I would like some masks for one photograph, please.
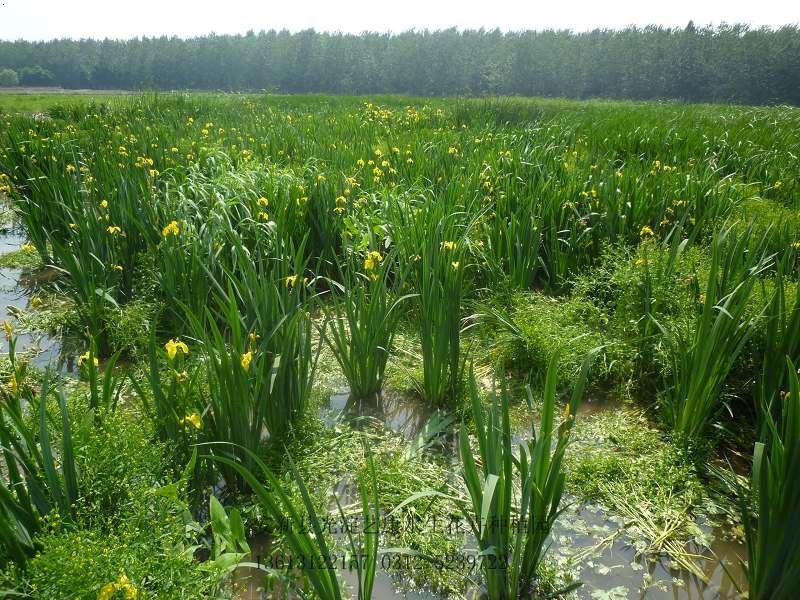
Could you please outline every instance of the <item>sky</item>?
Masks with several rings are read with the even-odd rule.
[[[160,35],[187,37],[212,33],[239,33],[273,29],[335,31],[358,33],[363,31],[398,32],[410,29],[478,28],[510,30],[557,28],[584,31],[596,28],[620,28],[630,25],[685,26],[691,19],[696,24],[745,23],[755,27],[764,25],[773,27],[800,22],[800,7],[795,0],[670,0],[663,2],[640,0],[609,1],[547,0],[439,0],[287,0],[271,1],[221,0],[133,0],[0,0],[0,39],[46,40],[56,38],[126,38]]]

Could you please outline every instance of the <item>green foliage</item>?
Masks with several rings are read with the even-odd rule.
[[[740,523],[733,503],[725,497],[710,492],[701,477],[692,456],[649,423],[645,415],[629,407],[617,407],[612,410],[603,410],[580,419],[573,433],[572,442],[566,456],[568,489],[582,502],[598,503],[610,513],[625,520],[624,535],[639,552],[655,555],[666,554],[683,569],[699,577],[705,577],[702,561],[686,552],[686,543],[702,543],[706,535],[698,524],[704,521],[717,522],[722,516],[731,530]]]
[[[302,511],[285,492],[281,482],[257,456],[251,455],[251,459],[257,466],[268,487],[264,486],[252,471],[240,463],[225,457],[218,456],[214,458],[234,469],[247,481],[260,505],[275,523],[286,523],[285,540],[299,562],[301,569],[318,596],[324,600],[342,600],[342,585],[337,578],[329,546],[307,488],[290,456],[288,460],[292,476],[300,491],[305,518]],[[339,514],[345,527],[349,549],[356,563],[357,573],[357,599],[364,600],[371,598],[374,581],[380,534],[380,510],[375,467],[370,454],[367,454],[368,475],[360,486],[361,510],[362,520],[356,536],[337,497],[336,499]]]
[[[790,203],[767,198],[758,197],[744,199],[735,209],[735,214],[739,221],[736,226],[742,231],[751,225],[755,237],[767,237],[767,248],[770,253],[780,253],[800,240],[800,213],[792,209]],[[776,191],[781,191],[782,185]]]
[[[149,299],[142,298],[133,300],[121,306],[119,310],[110,314],[105,324],[110,349],[116,353],[121,353],[127,356],[137,356],[147,347],[149,340],[149,331],[153,323],[158,321],[159,308]]]
[[[773,415],[779,415],[781,411],[781,403],[778,398],[779,392],[786,388],[787,374],[781,358],[786,357],[793,361],[800,361],[800,284],[789,279],[788,272],[795,259],[795,252],[789,252],[777,263],[773,290],[764,310],[764,331],[760,337],[763,341],[762,353],[763,357],[757,391],[759,406],[766,409]]]
[[[703,492],[692,462],[683,450],[664,438],[662,434],[648,423],[645,416],[623,407],[589,416],[579,421],[573,434],[573,442],[567,455],[570,488],[583,499],[602,502],[606,505],[614,507],[618,499],[645,498],[659,511],[671,511],[680,506],[697,505]]]
[[[75,432],[75,459],[81,498],[76,507],[79,521],[85,525],[96,527],[102,527],[109,523],[119,523],[130,512],[144,490],[159,484],[170,465],[167,461],[170,456],[169,447],[152,439],[153,431],[150,423],[137,411],[120,409],[114,413],[105,415],[100,424],[96,425],[91,419],[82,418]],[[86,410],[86,404],[72,404],[78,413]]]
[[[234,508],[227,512],[216,497],[212,495],[209,499],[209,512],[211,521],[212,537],[212,559],[216,567],[225,572],[231,572],[250,551],[245,535],[243,523],[238,510]]]
[[[112,284],[106,280],[107,267],[95,254],[92,248],[85,245],[81,248],[85,251],[79,255],[75,253],[72,246],[64,246],[57,242],[51,244],[53,254],[58,262],[69,274],[68,284],[66,289],[77,310],[79,322],[86,325],[90,335],[96,342],[101,353],[106,353],[109,349],[105,328],[108,312],[120,308],[112,294]]]
[[[599,267],[577,277],[573,294],[578,297],[590,300],[612,316],[609,326],[632,350],[634,367],[641,377],[638,386],[646,393],[652,393],[647,381],[655,375],[669,369],[669,360],[665,355],[660,326],[669,331],[683,330],[691,331],[694,323],[699,289],[707,275],[708,259],[702,248],[688,244],[688,239],[682,238],[680,229],[674,229],[663,241],[657,241],[648,237],[634,249],[610,245],[603,250]]]
[[[45,86],[53,84],[55,76],[52,72],[37,65],[22,67],[18,72],[20,83],[27,86]]]
[[[305,313],[297,311],[273,325],[273,330],[255,329],[246,332],[231,289],[227,313],[223,313],[226,329],[220,329],[208,310],[203,323],[193,315],[189,316],[195,335],[202,336],[201,350],[205,356],[207,379],[209,387],[209,407],[203,433],[205,440],[233,443],[233,453],[250,466],[250,455],[258,450],[263,440],[265,429],[274,441],[288,433],[293,423],[303,415],[311,392],[311,375],[313,371],[310,322]],[[226,483],[240,488],[241,482],[234,471],[226,471]],[[270,282],[274,293],[277,285]]]
[[[160,441],[170,443],[179,463],[188,457],[188,446],[195,440],[196,430],[202,427],[202,419],[200,414],[201,394],[199,378],[200,370],[195,364],[187,364],[186,356],[190,351],[188,345],[179,339],[169,339],[163,350],[158,346],[155,337],[155,331],[151,329],[148,345],[148,361],[143,383],[134,376],[130,376],[130,381],[142,404],[143,412],[151,419],[156,435]]]
[[[183,498],[187,491],[185,473],[179,482],[161,488],[169,450],[162,444],[153,442],[151,424],[137,412],[129,413],[122,409],[107,415],[96,425],[83,395],[70,400],[70,409],[83,418],[73,419],[74,465],[79,496],[68,510],[50,510],[35,538],[37,552],[23,570],[10,568],[2,576],[3,586],[34,597],[66,597],[94,599],[110,587],[125,591],[133,588],[141,598],[173,598],[182,593],[201,597],[217,597],[225,571],[211,563],[201,563],[194,559],[201,531],[188,512]],[[40,408],[40,414],[51,415],[56,408],[49,406]]]
[[[55,453],[50,435],[47,407],[48,397],[53,393],[47,374],[43,380],[38,403],[39,410],[38,431],[26,421],[17,377],[21,374],[15,370],[14,375],[17,387],[11,398],[7,398],[0,412],[0,444],[3,456],[3,466],[8,482],[0,482],[0,541],[6,556],[19,564],[24,564],[28,555],[35,549],[33,537],[41,527],[41,520],[53,511],[67,521],[71,521],[74,514],[74,505],[78,498],[78,480],[69,414],[63,389],[57,394],[60,416],[60,440]],[[24,397],[27,404],[33,404],[36,398],[30,393]],[[11,355],[14,366],[13,342]]]
[[[88,100],[90,98],[109,98],[109,94],[96,94],[88,95],[85,93],[65,93],[61,94],[45,93],[38,94],[28,93],[20,93],[18,94],[9,92],[0,94],[0,113],[7,114],[12,114],[19,113],[30,114],[38,112],[44,112],[54,105],[60,105],[67,101],[79,102]]]
[[[168,599],[184,596],[215,598],[221,586],[222,573],[194,560],[195,539],[187,537],[187,529],[183,511],[171,500],[159,497],[140,489],[141,497],[117,525],[102,529],[80,527],[63,529],[56,527],[47,530],[39,539],[44,550],[30,561],[27,571],[18,577],[15,586],[18,591],[39,598],[72,598],[84,600],[96,600],[105,586],[123,581],[136,590],[137,598]],[[112,597],[124,597],[124,593]]]
[[[800,460],[800,385],[796,368],[791,360],[787,360],[789,389],[784,398],[780,420],[776,422],[766,408],[764,415],[767,424],[766,433],[760,442],[755,443],[751,481],[751,489],[758,502],[758,517],[753,516],[746,501],[742,502],[743,519],[745,523],[749,559],[747,569],[749,588],[749,597],[757,600],[766,599],[791,598],[795,591],[796,583],[800,577],[800,540],[796,534],[796,527],[800,518],[797,508],[800,503],[800,483],[796,475]]]
[[[584,357],[594,348],[603,348],[594,357],[593,369],[598,378],[610,382],[621,382],[630,375],[624,348],[610,333],[609,320],[605,313],[583,297],[575,296],[554,298],[538,293],[527,294],[517,292],[511,298],[508,312],[498,308],[489,308],[486,314],[486,325],[493,331],[492,356],[500,365],[528,372],[529,376],[538,387],[544,384],[543,376],[556,353],[561,357],[558,363],[557,380],[559,388],[574,381],[579,374]]]
[[[348,269],[342,269],[341,282],[329,281],[330,292],[326,297],[327,303],[321,305],[327,314],[325,325],[321,329],[321,333],[333,351],[335,357],[348,383],[352,396],[361,399],[370,397],[380,392],[399,316],[398,304],[409,297],[399,295],[398,291],[403,288],[404,280],[394,272],[394,256],[383,256],[379,251],[369,250],[366,255],[363,274],[354,264],[350,264]]]
[[[499,400],[495,397],[485,419],[475,383],[471,387],[472,407],[481,462],[476,463],[466,430],[462,428],[459,439],[460,455],[463,465],[463,476],[471,504],[464,506],[465,515],[469,520],[479,548],[482,568],[489,596],[493,598],[513,598],[532,592],[539,566],[546,550],[545,542],[559,512],[565,477],[563,461],[576,411],[582,400],[589,364],[586,360],[565,412],[566,417],[559,427],[555,427],[556,379],[558,360],[557,353],[549,363],[545,384],[541,424],[538,432],[533,427],[531,440],[520,445],[518,460],[512,452],[507,393],[504,389]],[[553,434],[557,435],[556,444],[553,448]],[[512,516],[516,516],[518,525],[512,521]],[[518,507],[515,515],[513,507]]]
[[[17,250],[0,255],[0,268],[25,268],[34,270],[42,266],[41,258],[32,246],[25,246]]]
[[[745,318],[749,297],[759,275],[767,269],[769,260],[761,249],[750,250],[750,233],[739,234],[728,228],[715,235],[712,244],[712,256],[705,292],[701,298],[702,310],[693,329],[680,338],[675,332],[663,330],[672,358],[671,386],[666,390],[665,404],[674,431],[685,444],[699,441],[721,409],[720,397],[727,377],[753,330],[753,323]]]
[[[481,253],[498,276],[506,276],[515,287],[528,290],[537,281],[542,266],[539,254],[543,227],[542,223],[543,219],[540,209],[532,199],[524,196],[518,197],[519,190],[515,189],[513,185],[516,181],[505,178],[499,182],[489,166],[479,175],[488,200],[492,198],[490,194],[499,193],[500,197],[496,200],[491,220],[487,220],[486,226],[488,243]],[[503,185],[503,190],[495,190],[495,185]]]
[[[21,328],[32,331],[42,331],[50,333],[67,333],[79,330],[80,324],[76,315],[73,302],[56,293],[42,293],[34,296],[36,304],[41,304],[34,309],[26,311],[18,316],[18,323]]]
[[[422,352],[423,380],[419,385],[422,396],[436,405],[455,400],[460,386],[464,365],[460,341],[462,326],[461,308],[464,291],[465,273],[469,267],[467,250],[468,238],[475,221],[458,204],[454,196],[435,199],[424,197],[407,205],[396,204],[393,208],[393,223],[396,228],[401,259],[410,271],[410,279],[416,295]]]
[[[0,70],[0,87],[13,87],[19,85],[19,78],[17,72],[12,69],[4,68]]]
[[[141,517],[162,518],[150,497],[173,500],[164,521],[184,523],[181,541],[153,526],[153,532],[184,560],[200,545],[211,552],[203,573],[227,571],[243,557],[241,513],[253,528],[266,524],[263,506],[247,506],[250,483],[238,466],[252,472],[282,516],[328,510],[327,490],[357,473],[364,488],[381,488],[380,506],[448,516],[461,505],[472,518],[493,590],[547,592],[562,576],[542,567],[543,544],[565,486],[599,500],[636,527],[635,547],[688,560],[684,542],[700,535],[693,521],[707,500],[688,447],[712,447],[711,424],[726,425],[733,445],[755,430],[754,405],[767,404],[776,423],[782,418],[783,357],[797,354],[796,158],[800,153],[798,113],[790,109],[514,99],[320,98],[268,95],[150,94],[105,103],[67,102],[35,117],[7,116],[0,127],[0,193],[10,201],[43,270],[19,277],[32,309],[12,310],[24,328],[59,329],[81,335],[79,379],[69,378],[69,429],[52,392],[40,411],[38,372],[14,353],[0,370],[5,438],[16,436],[38,475],[5,485],[5,531],[19,559],[81,533],[93,549],[103,540],[129,540],[151,559],[161,546],[143,532]],[[315,415],[343,374],[357,396],[416,384],[429,405],[449,403],[475,419],[484,447],[467,477],[469,497],[450,491],[452,465],[426,440],[449,424],[441,414],[411,444],[362,422],[380,469],[371,477],[352,427],[341,421],[328,431]],[[588,431],[601,442],[578,457],[565,451],[571,418],[558,430],[552,406],[556,391],[583,377],[587,353],[599,388],[620,383],[650,407],[659,407],[679,436],[672,440],[615,412]],[[485,416],[478,390],[465,388],[464,365],[472,358],[481,383],[492,367],[509,367],[544,388],[543,425],[518,453],[506,438],[504,393]],[[422,559],[460,550],[468,540],[438,532],[385,532],[384,541]],[[462,574],[439,570],[434,559],[411,575],[446,592],[464,593]],[[221,474],[223,483],[207,537],[189,513]],[[59,530],[54,509],[34,512],[33,526],[21,497],[31,480],[40,487],[70,525]],[[92,592],[148,585],[138,567],[126,571],[127,581],[101,568]],[[481,522],[484,511],[502,520],[531,514],[536,528],[502,535]],[[527,61],[501,67],[470,84],[502,91],[505,69],[526,70]],[[206,444],[222,460],[184,468],[195,443]],[[316,587],[334,596],[339,585],[334,573],[317,573]],[[153,595],[184,580],[157,572]],[[362,595],[369,596],[370,564],[359,574]],[[256,456],[268,464],[275,480],[265,485]],[[377,539],[357,540],[354,531],[350,546],[377,548]],[[506,568],[488,558],[503,554],[517,558]],[[320,552],[318,538],[292,542]],[[78,496],[66,488],[73,462]],[[271,551],[283,552],[289,543],[277,535]],[[361,513],[377,513],[376,492]],[[470,450],[465,428],[461,451],[464,465]],[[423,490],[440,487],[433,506]],[[67,460],[66,438],[72,438],[74,460]],[[574,474],[565,481],[563,467],[568,458]],[[141,558],[112,552],[137,566]],[[730,223],[749,212],[754,222]],[[320,354],[326,373],[315,379]],[[381,415],[393,426],[401,413]],[[20,252],[3,264],[20,264]]]
[[[120,353],[112,355],[107,362],[101,376],[97,354],[97,348],[93,339],[90,339],[89,349],[77,359],[80,372],[87,379],[89,391],[88,397],[89,409],[98,423],[106,413],[115,411],[121,388],[122,380],[114,370]]]

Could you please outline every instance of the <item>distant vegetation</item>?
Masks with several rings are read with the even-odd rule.
[[[58,85],[66,88],[143,89],[264,90],[291,93],[454,95],[515,95],[582,98],[677,99],[694,102],[781,103],[800,104],[800,27],[750,30],[742,25],[697,28],[691,23],[684,29],[654,27],[574,33],[569,31],[509,32],[475,30],[410,31],[394,35],[378,33],[346,34],[276,31],[183,39],[162,37],[127,40],[57,40],[46,42],[0,42],[0,69],[12,69],[22,85]]]

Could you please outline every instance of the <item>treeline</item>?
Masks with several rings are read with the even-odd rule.
[[[46,42],[0,41],[0,68],[66,88],[248,90],[263,90],[291,93],[323,92],[348,94],[401,93],[416,95],[513,95],[650,99],[670,98],[691,101],[728,101],[753,104],[774,103],[800,104],[800,28],[796,25],[752,30],[742,25],[697,28],[691,24],[682,29],[654,27],[576,33],[568,31],[538,31],[508,32],[477,30],[410,31],[398,34],[365,33],[358,35],[314,32],[265,31],[243,35],[212,35],[189,39],[161,37],[126,40],[55,40]]]

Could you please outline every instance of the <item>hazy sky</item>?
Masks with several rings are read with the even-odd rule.
[[[683,27],[691,18],[697,25],[742,22],[757,26],[779,26],[800,21],[800,8],[795,0],[728,1],[724,0],[668,0],[664,2],[629,0],[615,2],[564,0],[517,0],[470,1],[446,0],[285,0],[269,1],[221,0],[160,0],[0,0],[0,39],[22,39],[36,40],[66,37],[125,38],[166,34],[184,37],[209,33],[243,33],[248,30],[275,29],[358,32],[365,31],[401,31],[412,28],[500,28],[504,30],[566,28],[582,31],[600,27],[619,28],[628,25],[657,24]]]

